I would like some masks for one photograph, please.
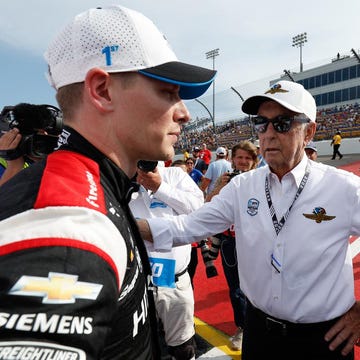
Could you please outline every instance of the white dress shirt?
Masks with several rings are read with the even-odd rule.
[[[188,174],[179,167],[157,167],[162,179],[160,187],[154,194],[141,186],[139,192],[132,194],[132,199],[129,204],[134,216],[138,218],[165,217],[172,217],[173,215],[188,214],[202,206],[204,202],[203,193]],[[191,245],[180,246],[166,251],[155,251],[152,243],[144,241],[150,258],[175,259],[175,273],[177,274],[186,269],[190,261],[191,253]]]
[[[187,216],[179,216],[166,219],[148,219],[157,249],[169,249],[173,244],[190,243],[220,232],[228,228],[231,224],[235,225],[237,255],[241,288],[255,307],[275,317],[294,322],[309,323],[329,320],[345,313],[355,303],[352,258],[348,239],[350,235],[360,235],[360,178],[354,174],[329,166],[311,161],[305,155],[301,162],[279,182],[277,176],[271,173],[268,165],[239,175],[232,179],[211,202],[207,203],[200,209]],[[309,161],[310,175],[301,193],[295,202],[285,223],[277,236],[265,194],[265,178],[269,178],[269,190],[278,221],[286,213],[292,203]],[[314,211],[326,213],[329,218],[319,215],[316,222]]]

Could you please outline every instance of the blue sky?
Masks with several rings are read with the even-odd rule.
[[[359,28],[360,0],[347,0],[340,5],[337,0],[303,0],[299,2],[280,0],[254,0],[246,2],[239,0],[125,0],[117,3],[142,12],[150,18],[166,36],[180,60],[206,67],[212,67],[212,61],[206,58],[205,53],[210,50],[220,48],[220,54],[215,60],[215,66],[218,71],[216,82],[216,93],[220,92],[216,102],[216,112],[227,107],[236,113],[240,107],[239,98],[234,94],[233,98],[226,97],[222,100],[221,92],[231,93],[230,87],[236,87],[245,98],[258,91],[264,90],[270,78],[278,77],[284,69],[299,71],[299,49],[292,47],[292,37],[303,32],[308,32],[308,41],[303,48],[303,63],[305,69],[328,62],[339,52],[343,54],[350,54],[351,48],[360,49]],[[104,0],[12,0],[3,7],[0,16],[0,67],[1,71],[0,94],[0,109],[6,105],[14,105],[20,102],[56,104],[54,92],[45,78],[46,66],[43,56],[47,46],[58,30],[62,27],[75,15],[90,7],[102,6],[116,2]],[[193,102],[188,106],[194,115],[207,115],[198,105]],[[211,109],[212,88],[201,98]],[[256,84],[260,84],[258,90]]]

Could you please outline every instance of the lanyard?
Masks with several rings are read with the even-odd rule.
[[[301,181],[295,196],[289,208],[283,217],[278,222],[276,214],[272,201],[269,189],[269,185],[268,176],[266,176],[265,183],[265,192],[268,205],[276,234],[278,235],[285,223],[296,200],[299,196],[304,188],[309,176],[310,172],[310,168],[308,163],[305,170],[305,173]]]

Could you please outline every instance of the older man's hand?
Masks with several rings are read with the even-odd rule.
[[[352,350],[354,345],[360,346],[359,338],[360,340],[360,302],[356,302],[339,320],[325,335],[325,340],[330,342],[329,347],[332,350],[336,349],[342,343],[346,342],[345,346],[340,353],[345,356]]]

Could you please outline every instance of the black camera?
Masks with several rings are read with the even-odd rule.
[[[239,170],[234,170],[233,172],[229,174],[229,181],[234,177],[240,174],[242,172]]]
[[[199,244],[201,251],[202,258],[205,266],[207,278],[209,278],[217,276],[218,274],[217,270],[213,262],[214,258],[214,257],[211,256],[210,249],[211,249],[208,244],[208,240],[202,240]]]
[[[158,164],[158,161],[157,161],[139,160],[137,164],[137,167],[141,170],[147,172],[149,172],[154,171]]]
[[[63,120],[61,110],[51,105],[36,105],[23,103],[13,106],[5,106],[0,113],[0,129],[3,131],[8,131],[16,127],[22,136],[22,139],[17,149],[0,151],[0,156],[7,160],[12,160],[24,155],[39,158],[43,158],[54,150],[57,145],[57,141],[63,127]]]

